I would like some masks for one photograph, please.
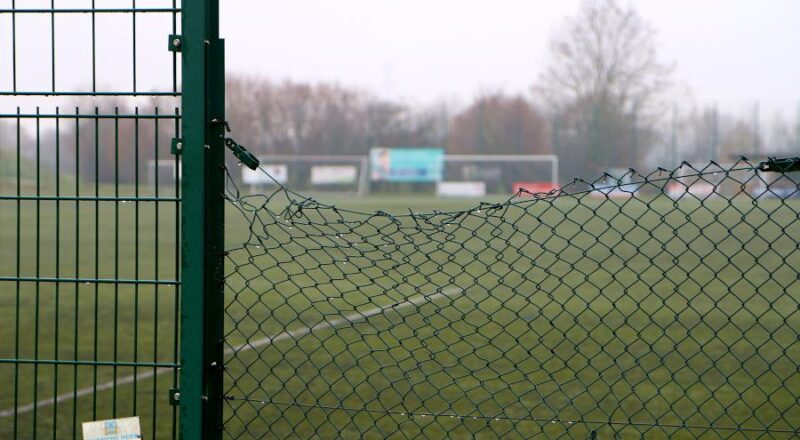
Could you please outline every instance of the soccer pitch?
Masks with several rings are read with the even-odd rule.
[[[791,389],[800,389],[797,275],[800,259],[795,239],[800,235],[797,200],[675,201],[664,197],[609,201],[567,196],[558,199],[471,209],[465,217],[432,216],[428,225],[408,217],[379,216],[367,221],[357,215],[311,210],[303,221],[251,211],[249,220],[232,204],[227,213],[227,350],[225,431],[230,438],[389,437],[517,438],[539,436],[588,439],[594,429],[600,438],[703,437],[757,438],[765,434],[745,429],[773,429],[772,438],[790,437],[800,410]],[[176,294],[172,285],[61,284],[57,292],[53,283],[16,283],[2,282],[0,317],[7,325],[0,349],[1,358],[174,362]],[[57,220],[52,202],[22,204],[20,274],[36,274],[37,256],[30,244],[39,241],[39,276],[55,276],[57,258],[60,277],[100,273],[100,278],[175,279],[175,210],[162,207],[157,214],[149,203],[102,204],[95,223],[94,204],[83,206],[77,229],[74,206],[64,202]],[[173,410],[166,401],[174,374],[147,368],[78,366],[24,365],[17,370],[18,387],[10,379],[0,384],[0,411],[22,406],[88,388],[92,391],[48,406],[18,414],[19,438],[71,437],[73,410],[80,421],[139,413],[147,437],[171,437]],[[474,206],[476,201],[405,197],[329,200],[342,208],[393,213],[451,211]],[[16,273],[16,203],[0,201],[0,269],[3,275]],[[0,419],[0,437],[11,437],[10,416]],[[740,428],[729,431],[679,428],[683,425]],[[15,377],[14,365],[0,364],[2,377]]]

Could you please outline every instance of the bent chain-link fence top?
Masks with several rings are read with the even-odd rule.
[[[483,204],[458,212],[411,213],[357,212],[323,204],[276,185],[270,194],[241,194],[231,178],[226,196],[229,200],[228,243],[239,243],[227,253],[225,433],[228,438],[780,438],[795,437],[800,429],[800,314],[798,184],[790,173],[762,173],[745,160],[731,166],[683,167],[642,175],[631,172],[620,186],[615,180],[578,181],[552,194],[520,194],[503,203]]]

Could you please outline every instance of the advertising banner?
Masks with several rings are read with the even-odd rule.
[[[443,197],[484,197],[486,194],[486,187],[485,182],[465,181],[443,181],[437,183],[437,195]]]
[[[666,190],[668,196],[674,199],[679,199],[684,197],[687,195],[692,195],[700,199],[706,198],[715,194],[716,187],[710,183],[699,181],[687,184],[680,182],[672,182],[667,185]]]
[[[311,183],[314,185],[325,185],[348,184],[356,183],[357,177],[357,167],[350,165],[336,165],[334,166],[313,166],[311,169]]]
[[[253,170],[243,166],[242,169],[242,183],[250,185],[257,185],[272,184],[275,182],[268,176],[272,176],[279,184],[285,184],[288,179],[288,167],[284,164],[263,164],[259,166],[268,174],[266,174],[259,169]]]
[[[398,182],[437,182],[442,180],[444,160],[444,150],[440,148],[372,148],[370,154],[371,181]]]
[[[515,182],[512,186],[512,193],[516,194],[522,190],[526,193],[537,194],[548,193],[559,188],[558,185],[551,182],[537,181],[533,181],[531,182]]]

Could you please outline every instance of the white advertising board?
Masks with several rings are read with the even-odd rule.
[[[457,181],[443,181],[441,182],[437,182],[437,195],[444,197],[482,197],[486,195],[486,187],[485,182]]]
[[[357,167],[349,165],[337,165],[333,166],[313,166],[311,169],[311,183],[315,185],[350,184],[355,183],[357,179]]]
[[[242,166],[242,183],[250,185],[257,185],[270,184],[274,183],[270,176],[276,181],[281,184],[285,184],[288,179],[288,167],[284,164],[260,164],[260,169],[252,170],[246,167]]]
[[[139,419],[138,417],[125,418],[86,422],[82,424],[83,440],[126,440],[141,439],[142,437]]]
[[[670,198],[677,199],[681,198],[686,195],[692,195],[698,198],[703,199],[711,196],[715,194],[716,187],[710,183],[704,182],[695,182],[690,184],[686,184],[679,182],[673,182],[667,185],[667,194]]]

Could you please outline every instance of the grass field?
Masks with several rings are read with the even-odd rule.
[[[674,202],[662,196],[620,202],[571,197],[475,209],[458,218],[443,214],[417,218],[363,215],[306,206],[302,214],[286,217],[286,202],[277,197],[261,210],[264,198],[250,198],[228,211],[227,369],[226,437],[231,438],[410,438],[423,434],[429,438],[532,438],[544,432],[550,438],[588,438],[595,429],[599,438],[789,438],[798,427],[800,298],[797,270],[800,266],[798,201],[744,199]],[[0,282],[0,315],[7,335],[0,339],[0,358],[26,358],[174,362],[176,290],[172,285],[65,284]],[[157,217],[152,203],[94,203],[81,202],[77,227],[75,202],[63,202],[58,218],[51,202],[20,202],[21,275],[175,280],[175,203],[163,203]],[[63,402],[18,416],[17,438],[70,438],[74,410],[79,421],[139,413],[147,437],[170,438],[174,416],[166,398],[174,376],[169,372]],[[34,382],[34,366],[19,366],[17,390],[13,380],[0,381],[0,411],[28,403],[114,379],[115,368],[86,366],[40,365]],[[339,207],[403,214],[408,206],[424,212],[457,210],[475,202],[390,197],[352,200],[331,199]],[[0,276],[16,275],[17,202],[1,201],[0,208]],[[0,418],[0,439],[12,436],[11,417]],[[0,378],[14,378],[14,365],[0,363]],[[135,374],[133,368],[117,367],[117,379]],[[708,426],[734,429],[710,432]]]
[[[55,201],[2,200],[0,209],[0,277],[20,276],[32,280],[27,282],[0,281],[0,318],[4,324],[0,346],[0,359],[40,359],[68,361],[175,362],[176,288],[170,284],[117,284],[92,281],[98,279],[176,280],[176,202],[160,202],[157,217],[153,202],[62,201],[57,211]],[[16,370],[13,364],[2,363],[0,369],[0,438],[70,438],[81,435],[80,422],[131,414],[134,408],[140,413],[146,437],[169,438],[174,416],[166,398],[173,383],[172,374],[161,374],[156,381],[146,378],[114,387],[102,386],[135,375],[147,375],[153,368],[141,368],[62,364],[22,364]],[[25,410],[16,417],[3,413],[18,407],[87,389],[91,392],[34,410]],[[62,183],[61,196],[75,196],[74,181]],[[113,197],[117,192],[113,186],[98,188],[99,197]],[[16,187],[7,181],[0,184],[2,194],[16,194]],[[35,195],[35,185],[29,181],[20,191],[23,196]],[[81,197],[95,197],[95,189],[82,183]],[[55,195],[55,186],[51,182],[41,187],[41,195]],[[35,278],[67,278],[75,282],[33,282]],[[131,186],[121,186],[119,196],[130,197],[135,193]],[[172,197],[168,188],[162,188],[160,197]]]

